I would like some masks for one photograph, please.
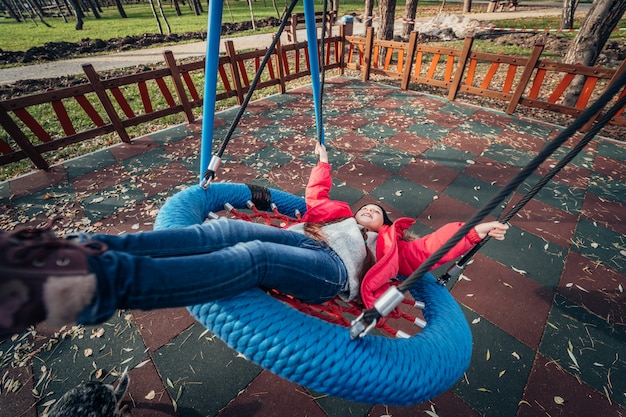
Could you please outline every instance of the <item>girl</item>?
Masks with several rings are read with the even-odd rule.
[[[302,222],[285,230],[265,225],[223,218],[188,227],[120,235],[80,235],[65,239],[54,236],[49,226],[0,233],[0,340],[46,319],[53,326],[76,321],[84,325],[104,322],[118,309],[151,309],[188,306],[238,294],[254,287],[277,290],[309,303],[322,303],[338,295],[349,301],[360,297],[368,309],[397,274],[408,275],[460,228],[462,223],[449,224],[422,239],[403,239],[404,232],[415,220],[404,218],[392,222],[380,205],[368,204],[353,213],[347,203],[330,199],[331,169],[325,147],[316,144],[319,164],[313,168],[305,194],[307,209]],[[445,256],[436,266],[458,257],[488,235],[499,240],[503,240],[508,226],[495,221],[478,225]]]

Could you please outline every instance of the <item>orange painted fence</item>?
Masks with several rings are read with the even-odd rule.
[[[540,59],[544,45],[536,45],[528,58],[472,51],[473,38],[467,38],[461,49],[417,44],[417,33],[413,33],[408,42],[376,40],[370,27],[365,37],[344,35],[351,32],[341,26],[339,36],[325,39],[325,70],[339,69],[341,74],[346,69],[360,71],[363,81],[369,81],[372,75],[398,80],[402,89],[409,89],[412,84],[424,84],[440,88],[450,101],[460,93],[487,97],[503,102],[502,110],[511,115],[520,104],[577,117],[626,67],[626,61],[617,69],[562,64]],[[49,169],[43,154],[61,147],[114,132],[125,142],[131,141],[127,128],[159,119],[169,115],[183,113],[188,123],[197,120],[195,109],[202,106],[204,60],[179,64],[168,50],[164,54],[166,68],[102,80],[90,64],[83,67],[88,82],[82,85],[55,90],[39,94],[0,101],[0,138],[0,166],[29,157],[39,169]],[[233,100],[242,103],[266,50],[236,53],[232,42],[226,41],[226,54],[219,57],[217,101]],[[258,85],[257,90],[273,88],[285,94],[286,83],[310,75],[307,42],[288,44],[278,43]],[[579,77],[584,77],[582,91],[573,104],[566,104],[565,98],[569,85]],[[623,110],[611,120],[611,124],[626,126],[626,117]],[[87,117],[75,117],[78,111]],[[73,120],[83,121],[78,127]]]

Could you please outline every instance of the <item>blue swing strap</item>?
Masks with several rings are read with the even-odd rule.
[[[447,390],[462,377],[469,364],[472,350],[472,339],[468,324],[459,306],[447,290],[438,284],[432,275],[428,274],[410,290],[413,297],[424,303],[423,315],[428,324],[421,332],[405,339],[371,335],[352,342],[347,328],[305,314],[287,305],[259,289],[253,289],[237,296],[189,307],[193,316],[227,344],[250,360],[284,378],[322,393],[347,399],[352,401],[393,405],[411,405],[427,400]],[[208,212],[221,212],[226,202],[239,209],[247,208],[246,203],[253,198],[251,188],[243,184],[225,183],[214,183],[208,190],[195,185],[174,195],[162,207],[155,221],[155,229],[176,228],[205,222]],[[303,198],[278,190],[268,189],[270,204],[290,218],[297,218],[297,213],[307,210]]]

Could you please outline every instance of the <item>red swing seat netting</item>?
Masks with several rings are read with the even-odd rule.
[[[322,304],[313,305],[302,302],[292,296],[286,295],[271,289],[268,294],[303,313],[330,323],[349,328],[353,319],[359,316],[364,309],[364,305],[357,300],[348,302],[343,300],[338,296]],[[414,300],[408,293],[402,304],[386,317],[378,320],[375,327],[380,333],[392,337],[405,338],[417,334],[426,324],[422,314],[423,303]],[[246,203],[248,209],[237,209],[227,202],[223,211],[217,213],[211,212],[208,218],[216,218],[222,216],[229,217],[241,220],[265,224],[279,228],[285,228],[301,222],[298,212],[296,218],[290,217],[280,213],[276,207],[272,205],[272,212],[258,210],[251,200]]]

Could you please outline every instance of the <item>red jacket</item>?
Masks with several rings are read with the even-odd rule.
[[[390,226],[383,225],[379,231],[376,248],[376,263],[366,274],[361,284],[360,293],[363,302],[367,308],[371,308],[378,297],[384,293],[390,286],[390,280],[398,275],[407,276],[413,272],[433,253],[455,234],[464,223],[459,222],[446,224],[434,232],[424,237],[409,241],[403,239],[404,231],[414,224],[415,220],[408,218],[400,218]],[[324,222],[339,218],[354,216],[350,207],[346,202],[330,199],[329,192],[332,186],[331,167],[328,163],[319,162],[317,166],[313,168],[305,194],[307,211],[301,219],[306,222]],[[481,240],[474,228],[454,246],[433,268],[435,268],[464,254],[475,244]]]

